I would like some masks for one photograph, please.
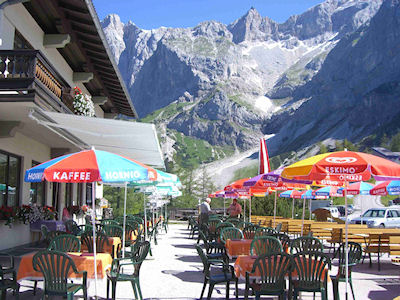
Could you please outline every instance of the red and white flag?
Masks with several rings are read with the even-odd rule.
[[[260,142],[259,159],[259,174],[262,174],[267,173],[271,171],[270,166],[269,158],[268,153],[266,142],[267,141],[263,138],[260,138]]]

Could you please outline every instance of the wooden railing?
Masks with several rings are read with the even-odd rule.
[[[73,99],[71,93],[71,88],[46,58],[42,54],[39,50],[19,49],[21,50],[0,50],[0,91],[14,91],[21,92],[24,90],[33,90],[41,94],[45,93],[44,97],[50,98],[54,101],[58,101],[65,105],[68,109],[72,111],[72,103]]]

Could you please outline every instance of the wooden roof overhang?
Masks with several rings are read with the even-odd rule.
[[[92,96],[106,96],[109,100],[102,107],[105,113],[119,113],[131,117],[137,117],[137,115],[124,82],[115,61],[109,48],[96,13],[94,6],[90,0],[32,0],[23,4],[46,34],[69,34],[72,40],[63,48],[59,48],[58,50],[70,66],[74,72],[92,72],[95,78],[84,84]]]

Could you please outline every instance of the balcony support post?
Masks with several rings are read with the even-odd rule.
[[[71,40],[71,38],[69,34],[45,34],[43,38],[43,46],[46,48],[64,48]]]

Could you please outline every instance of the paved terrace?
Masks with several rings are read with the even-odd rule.
[[[199,299],[203,282],[202,265],[194,248],[195,240],[188,238],[187,223],[170,224],[170,229],[166,235],[163,231],[159,236],[158,246],[152,245],[153,257],[148,256],[141,269],[141,286],[144,299]],[[367,260],[353,269],[353,282],[357,299],[392,299],[400,295],[400,266],[393,265],[386,254],[382,259],[381,272],[378,271],[376,262],[371,269]],[[32,281],[23,280],[21,284],[21,290],[20,299],[41,299],[43,285],[39,282],[37,296],[32,295]],[[133,299],[134,295],[130,283],[117,283],[117,299]],[[225,299],[225,284],[215,287],[212,299]],[[104,299],[106,295],[105,280],[98,283],[98,291],[99,299]],[[244,299],[244,280],[239,281],[239,299]],[[328,298],[333,300],[332,287],[329,283],[328,288]],[[304,293],[300,299],[312,299],[312,293]],[[14,253],[20,255],[36,250],[32,248]],[[89,288],[89,295],[94,295],[94,285],[91,281]],[[344,283],[340,283],[341,298],[344,299]],[[231,284],[230,298],[234,300],[234,284]],[[337,267],[333,267],[329,274],[336,274]],[[8,299],[13,299],[12,294],[7,294]],[[271,297],[266,297],[262,299],[278,299]],[[351,296],[349,288],[349,300]],[[320,299],[318,293],[316,298]],[[19,260],[17,255],[17,264]]]

